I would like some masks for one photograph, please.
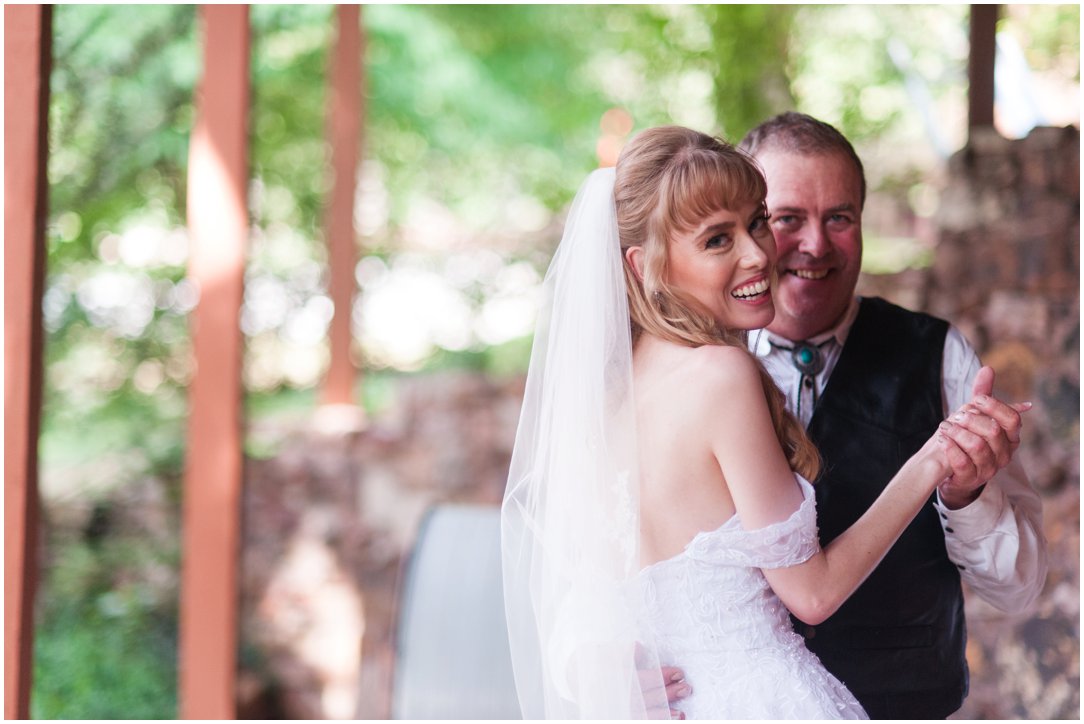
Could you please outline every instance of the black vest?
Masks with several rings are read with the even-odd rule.
[[[958,709],[967,693],[966,634],[959,571],[948,558],[936,508],[926,504],[877,568],[833,616],[815,628],[795,620],[796,628],[830,671],[847,685],[874,719],[944,718]],[[947,322],[929,316],[911,312],[877,298],[865,298],[838,361],[809,424],[809,432],[825,463],[816,490],[821,545],[826,545],[863,515],[904,462],[932,436],[942,419],[941,369]]]

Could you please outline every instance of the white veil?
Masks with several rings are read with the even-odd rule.
[[[639,492],[628,307],[614,205],[614,169],[592,171],[572,203],[563,236],[543,283],[544,295],[535,334],[526,388],[501,516],[504,592],[513,668],[524,719],[554,718],[631,719],[669,717],[657,656],[639,626],[633,580],[639,569]]]

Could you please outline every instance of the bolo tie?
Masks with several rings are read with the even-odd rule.
[[[830,337],[818,344],[807,341],[796,342],[793,347],[782,345],[770,340],[770,345],[777,349],[789,352],[791,361],[795,368],[800,372],[799,389],[797,404],[797,419],[802,420],[802,389],[807,388],[811,390],[813,408],[817,405],[818,393],[815,377],[824,369],[826,361],[823,349],[834,337]]]

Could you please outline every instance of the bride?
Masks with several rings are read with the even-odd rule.
[[[714,138],[678,126],[644,130],[627,145],[614,168],[590,174],[572,205],[562,241],[549,268],[502,513],[502,546],[505,600],[515,677],[524,718],[648,718],[670,716],[660,667],[679,663],[696,690],[678,706],[688,718],[867,718],[845,686],[827,672],[791,627],[788,611],[815,625],[835,611],[867,576],[951,469],[946,458],[961,428],[947,423],[908,461],[865,515],[822,550],[818,544],[813,489],[820,458],[798,423],[785,410],[783,396],[745,347],[744,330],[765,328],[772,319],[775,246],[767,221],[764,178],[747,155]]]

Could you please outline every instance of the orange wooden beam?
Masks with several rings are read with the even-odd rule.
[[[37,577],[37,538],[39,513],[37,452],[41,409],[43,336],[41,306],[45,268],[45,227],[47,211],[47,128],[51,50],[51,7],[43,5],[6,5],[4,11],[5,104],[4,109],[4,317],[5,321],[4,504],[5,611],[4,710],[5,719],[29,719],[33,637],[33,606]]]
[[[329,94],[327,131],[330,150],[333,179],[325,221],[329,251],[329,291],[335,308],[330,327],[330,362],[321,399],[324,404],[355,404],[354,387],[359,372],[351,357],[352,330],[351,325],[353,303],[356,287],[354,272],[357,259],[356,239],[353,225],[356,176],[360,154],[360,142],[362,123],[362,62],[363,54],[360,24],[360,8],[355,5],[338,5],[337,10],[338,34],[329,65]]]
[[[184,478],[182,585],[180,599],[180,629],[179,696],[180,716],[187,719],[226,719],[235,717],[238,626],[238,573],[242,471],[242,339],[238,321],[243,292],[243,275],[248,226],[246,195],[248,179],[247,153],[249,90],[249,29],[247,5],[206,5],[201,7],[204,71],[196,99],[196,120],[190,143],[188,173],[189,276],[201,293],[191,324],[196,371],[189,389],[188,445]]]

